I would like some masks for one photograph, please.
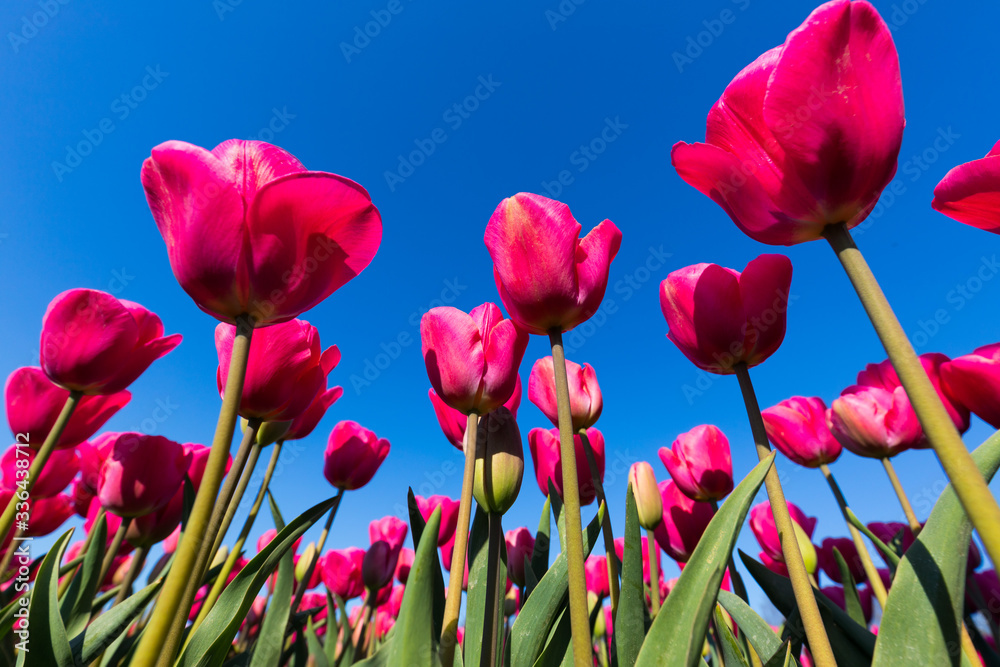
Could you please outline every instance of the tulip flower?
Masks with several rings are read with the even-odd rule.
[[[650,464],[644,461],[633,463],[630,468],[628,476],[628,483],[631,487],[636,504],[639,524],[647,530],[654,530],[662,521],[664,509],[654,473]]]
[[[438,542],[438,546],[443,546],[453,539],[458,519],[459,501],[443,495],[435,495],[425,499],[421,496],[414,496],[419,511],[425,522],[429,520],[435,509],[441,507],[441,515]]]
[[[702,425],[678,436],[669,449],[664,447],[659,450],[659,456],[679,490],[692,499],[700,501],[720,500],[730,493],[734,487],[731,454],[728,440],[720,429],[712,425]]]
[[[495,304],[487,303],[475,308],[467,314],[453,307],[434,307],[422,316],[420,329],[423,355],[429,379],[435,392],[447,405],[467,415],[471,413],[484,414],[502,405],[512,397],[517,381],[517,374],[529,337],[510,320],[505,320],[500,310]]]
[[[75,512],[73,501],[70,497],[64,494],[58,494],[48,498],[40,497],[30,499],[27,511],[29,515],[28,528],[24,532],[24,537],[39,537],[51,534],[63,525]]]
[[[781,453],[794,462],[805,467],[814,468],[833,462],[841,455],[842,447],[826,425],[827,406],[821,398],[794,396],[762,411],[762,415],[769,440]]]
[[[62,493],[70,484],[80,468],[79,456],[75,448],[54,451],[35,481],[31,491],[32,498],[47,498]],[[0,458],[0,470],[2,474],[0,485],[9,490],[18,491],[18,483],[26,479],[28,475],[28,468],[35,458],[35,451],[24,446],[11,445]]]
[[[907,524],[899,522],[872,522],[867,524],[868,529],[886,545],[893,547],[893,542],[897,542],[898,550],[899,555],[903,555],[916,539],[912,530]]]
[[[340,351],[335,345],[321,351],[318,331],[309,322],[293,320],[262,329],[255,333],[251,349],[238,413],[244,418],[275,422],[291,420],[301,415],[324,389],[327,376],[340,361]],[[219,362],[217,380],[220,395],[224,395],[236,331],[234,326],[222,322],[216,327],[215,339]]]
[[[530,567],[530,561],[532,557],[535,543],[535,539],[531,532],[524,526],[505,532],[508,575],[519,586],[525,586],[525,575],[526,567]],[[527,560],[529,564],[525,565]]]
[[[781,544],[771,508],[769,502],[763,502],[750,509],[750,527],[763,551],[771,559],[784,562]],[[816,525],[817,519],[805,515],[795,504],[788,502],[787,506],[793,523],[801,530],[807,541],[812,537]]]
[[[408,579],[408,576],[412,568],[415,555],[415,552],[411,549],[405,547],[400,550],[394,575],[396,579],[400,584],[405,585]]]
[[[182,485],[191,463],[192,455],[182,445],[161,436],[154,436],[135,433],[121,433],[114,441],[110,454],[102,466],[97,491],[97,498],[106,510],[123,517],[136,517],[161,509],[174,497]]]
[[[232,139],[209,150],[180,141],[168,141],[155,147],[142,167],[141,178],[152,215],[167,247],[169,262],[179,284],[203,311],[222,321],[234,324],[237,317],[249,314],[257,327],[291,320],[318,304],[367,267],[379,247],[382,233],[381,218],[366,190],[353,181],[331,173],[308,171],[287,151],[263,142]]]
[[[610,595],[609,577],[606,556],[591,556],[586,559],[585,564],[586,582],[588,592],[594,593],[600,600]]]
[[[563,482],[558,429],[535,428],[530,431],[528,439],[538,485],[544,496],[549,496],[549,482],[550,480],[561,498],[563,494]],[[589,505],[596,497],[596,490],[588,466],[582,465],[576,467],[580,493],[580,502],[582,506]],[[596,461],[600,478],[603,482],[605,466],[605,445],[603,435],[595,428],[589,428],[586,433]],[[586,461],[583,442],[579,435],[574,435],[574,444],[577,461]]]
[[[835,400],[827,413],[827,426],[842,446],[857,455],[872,458],[888,458],[910,448],[922,438],[923,432],[904,389],[899,387],[892,391],[872,386],[853,386],[844,390],[841,396]]]
[[[760,242],[775,245],[791,245],[820,238],[827,225],[843,223],[851,229],[866,218],[895,174],[904,125],[904,110],[898,57],[889,29],[870,3],[864,1],[833,0],[817,8],[801,26],[789,34],[784,44],[766,52],[737,75],[708,114],[706,143],[676,143],[672,150],[672,163],[682,179],[716,202],[745,234]]]
[[[585,363],[582,367],[574,362],[567,360],[566,365],[568,380],[570,407],[574,432],[589,428],[595,424],[601,414],[603,406],[602,396],[593,367]],[[556,395],[553,358],[549,356],[536,361],[530,373],[528,395],[530,401],[539,408],[554,425],[558,427],[558,409]]]
[[[379,541],[384,541],[389,545],[395,559],[398,555],[408,534],[408,528],[406,523],[397,517],[391,516],[387,516],[369,523],[369,535],[371,543],[373,544]]]
[[[670,557],[679,562],[686,562],[690,557],[714,515],[714,509],[710,504],[693,500],[681,491],[673,480],[666,480],[658,484],[663,508],[662,523],[654,530],[654,537],[659,545]]]
[[[371,591],[377,592],[391,583],[395,570],[396,562],[393,558],[392,549],[386,541],[375,541],[365,553],[362,563],[362,578],[366,588]],[[396,555],[398,560],[398,552]]]
[[[978,347],[974,352],[943,363],[940,368],[941,379],[947,394],[954,397],[956,403],[968,409],[995,428],[1000,428],[1000,384],[1000,343]]]
[[[335,386],[324,391],[320,391],[304,412],[292,420],[287,430],[281,439],[285,441],[302,439],[310,435],[329,409],[343,394],[343,387]]]
[[[387,611],[393,618],[397,618],[400,612],[402,600],[405,593],[405,587],[402,585],[397,585],[392,588],[389,601],[387,605]]]
[[[838,584],[845,584],[841,576],[840,569],[834,554],[834,549],[838,550],[844,559],[855,582],[860,583],[866,581],[866,575],[856,547],[852,539],[848,538],[825,538],[817,550],[818,564],[820,568],[831,580]]]
[[[324,477],[336,488],[346,490],[355,490],[364,486],[370,481],[389,453],[390,445],[388,440],[379,438],[371,431],[352,421],[342,421],[335,426],[331,432],[324,456]]]
[[[137,304],[118,299],[107,293],[88,289],[73,289],[60,294],[50,303],[43,318],[40,346],[41,367],[50,380],[66,389],[88,395],[112,395],[121,392],[133,382],[156,360],[174,349],[181,341],[180,333],[163,337],[164,329],[159,317]]]
[[[581,240],[579,236],[582,227],[573,217],[565,204],[534,194],[520,193],[501,202],[487,224],[484,240],[494,264],[494,276],[502,302],[514,321],[523,329],[533,334],[546,335],[555,330],[565,332],[590,318],[599,308],[606,290],[610,265],[619,250],[622,234],[610,220],[603,221]]]
[[[501,406],[479,419],[476,444],[474,481],[472,492],[479,506],[487,513],[502,515],[513,505],[519,493],[523,476],[524,462],[522,439],[515,418],[509,410]]]
[[[1000,232],[1000,142],[997,142],[984,158],[965,163],[951,169],[935,188],[932,208],[964,224],[995,233]]]
[[[53,383],[39,367],[22,367],[11,373],[6,382],[5,393],[7,418],[12,433],[19,443],[27,444],[36,450],[40,447],[55,424],[58,416],[70,395],[69,391]],[[67,448],[82,443],[92,436],[131,399],[131,393],[125,390],[107,395],[82,396],[56,444],[56,448]]]
[[[661,308],[669,328],[668,337],[689,360],[701,369],[718,374],[733,374],[735,364],[744,363],[749,367],[760,364],[777,351],[785,335],[786,315],[792,272],[791,260],[782,255],[761,255],[749,263],[742,273],[713,264],[697,264],[673,272],[661,283],[660,298]]]
[[[362,580],[362,564],[366,551],[356,547],[349,547],[341,550],[331,550],[320,560],[321,574],[324,585],[335,595],[345,600],[349,600],[360,596],[364,591],[364,584]]]
[[[440,427],[445,436],[452,445],[460,451],[464,451],[465,434],[468,421],[467,415],[447,405],[432,388],[427,391]],[[516,417],[522,397],[522,389],[519,377],[517,376],[514,391],[511,396],[503,405]]]

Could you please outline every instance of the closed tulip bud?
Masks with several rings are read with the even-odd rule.
[[[815,468],[834,462],[840,455],[843,448],[827,427],[826,419],[827,407],[823,400],[817,397],[810,398],[794,396],[762,411],[765,427],[769,440],[781,453],[794,462],[805,467]]]
[[[720,429],[711,425],[702,425],[680,435],[673,443],[670,449],[664,447],[659,450],[659,456],[674,482],[680,490],[692,499],[701,501],[720,500],[733,490],[734,486],[731,455],[729,441]]]
[[[563,490],[561,452],[558,429],[534,428],[529,433],[529,447],[532,457],[538,486],[544,496],[549,496],[549,482],[551,481],[558,495],[562,498]],[[577,434],[573,436],[578,480],[581,507],[588,505],[596,499],[596,488],[589,468],[582,438]],[[590,428],[586,432],[598,470],[598,476],[603,481],[605,469],[605,444],[603,436],[597,428]]]
[[[602,396],[593,367],[588,364],[581,366],[567,359],[566,364],[573,432],[593,426],[600,416],[603,408]],[[538,360],[533,366],[529,379],[529,400],[539,408],[554,425],[558,427],[558,415],[553,358],[549,356]]]
[[[379,591],[392,581],[396,563],[393,557],[392,548],[389,544],[383,541],[379,541],[372,544],[364,556],[362,564],[362,577],[365,587],[371,591]]]
[[[620,247],[622,234],[610,220],[603,221],[581,240],[579,236],[582,226],[574,219],[566,204],[534,194],[520,193],[501,201],[487,224],[484,240],[494,264],[494,277],[504,306],[521,328],[533,334],[546,335],[552,330],[567,331],[590,318],[599,308],[606,290],[610,266]]]
[[[395,577],[398,582],[404,585],[407,583],[409,574],[412,568],[415,555],[415,552],[411,549],[405,547],[400,550],[395,571]],[[398,607],[396,615],[398,615]]]
[[[667,480],[659,484],[663,510],[663,520],[653,533],[656,541],[663,550],[677,562],[687,562],[715,513],[710,504],[693,500],[681,491],[672,480]]]
[[[790,260],[782,255],[761,255],[749,263],[742,273],[713,264],[697,264],[673,272],[661,283],[660,298],[661,308],[669,328],[668,337],[689,360],[701,369],[717,374],[733,374],[735,365],[743,363],[750,367],[760,364],[776,352],[784,338],[792,268]]]
[[[311,542],[306,547],[299,558],[295,563],[294,577],[296,582],[302,582],[306,576],[306,572],[311,562],[318,554],[316,544]],[[314,568],[314,571],[318,571],[319,568]]]
[[[349,600],[360,596],[364,591],[365,586],[362,577],[362,565],[366,552],[358,547],[350,547],[342,550],[331,550],[324,555],[320,562],[322,581],[331,593],[345,600]]]
[[[525,586],[525,579],[526,559],[530,562],[534,550],[535,538],[527,528],[521,527],[505,532],[507,552],[507,564],[508,574],[512,581],[519,586]]]
[[[465,434],[468,421],[466,415],[446,404],[433,389],[429,389],[428,394],[440,426],[445,436],[452,445],[460,451],[464,451]],[[522,398],[522,389],[520,379],[516,378],[514,391],[504,405],[515,417]]]
[[[488,513],[502,515],[512,506],[519,493],[524,470],[523,446],[520,433],[513,414],[505,408],[500,407],[480,418],[476,446],[475,471],[473,494],[479,506]]]
[[[663,515],[663,505],[654,473],[651,466],[647,461],[634,463],[630,468],[628,478],[636,503],[639,525],[648,530],[653,530],[661,523]]]
[[[518,588],[511,588],[507,593],[504,599],[504,614],[507,616],[512,616],[517,613],[520,608],[520,592]]]
[[[177,494],[191,465],[192,455],[181,445],[163,437],[132,433],[121,433],[114,439],[109,456],[102,466],[96,495],[106,510],[123,517],[141,516],[163,508]]]
[[[366,485],[373,477],[390,451],[390,444],[388,440],[379,438],[371,431],[352,421],[342,421],[335,426],[331,432],[324,456],[324,475],[330,484],[339,489],[348,490],[355,490]]]
[[[783,553],[777,529],[769,502],[763,502],[753,507],[750,512],[750,527],[762,549],[772,559],[783,562]],[[791,502],[787,503],[790,516],[794,525],[798,526],[797,537],[801,543],[804,539],[798,535],[799,531],[808,543],[814,531],[817,519],[811,517],[807,517],[797,506]]]
[[[435,495],[425,499],[421,496],[415,496],[415,500],[418,510],[425,522],[429,521],[431,516],[436,508],[441,507],[441,516],[438,540],[438,546],[442,546],[451,541],[454,535],[458,520],[458,513],[460,502],[443,495]]]
[[[808,536],[802,527],[793,521],[792,523],[793,529],[806,570],[811,576],[816,573],[818,565],[818,557],[815,547],[812,543],[809,534]]]
[[[965,163],[951,169],[935,188],[932,208],[959,222],[994,233],[1000,232],[1000,164],[1000,142],[997,142],[984,158]]]
[[[605,556],[589,556],[585,562],[585,570],[587,590],[595,594],[602,599],[610,595],[609,575],[608,570],[607,561]]]
[[[940,373],[946,393],[954,399],[955,404],[965,407],[995,428],[1000,428],[1000,361],[1000,343],[978,347],[973,353],[961,356],[941,364]]]
[[[262,447],[270,445],[284,439],[292,424],[290,419],[285,421],[269,421],[261,423],[257,431],[256,438],[256,443]],[[241,418],[241,430],[245,431],[248,425],[247,419]]]
[[[594,623],[593,634],[594,638],[602,638],[606,636],[608,625],[608,618],[611,614],[606,614],[602,608],[602,611],[598,613]],[[589,605],[590,592],[588,590],[588,603]]]
[[[889,458],[914,446],[924,435],[904,388],[898,387],[891,392],[877,387],[854,386],[848,388],[833,403],[827,414],[827,426],[843,447],[860,456],[874,458]]]

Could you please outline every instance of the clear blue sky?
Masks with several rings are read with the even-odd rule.
[[[705,260],[740,269],[759,253],[776,251],[744,237],[717,206],[681,181],[669,164],[669,148],[676,140],[702,140],[707,111],[736,72],[795,28],[814,7],[813,0],[627,4],[571,0],[532,3],[435,3],[407,0],[324,3],[220,0],[177,3],[66,2],[46,2],[9,0],[1,7],[0,151],[5,157],[0,178],[0,281],[5,287],[0,371],[36,363],[41,315],[52,296],[73,286],[104,289],[152,308],[185,342],[133,384],[134,400],[108,428],[150,430],[181,441],[209,442],[218,412],[212,319],[198,310],[175,282],[139,182],[139,166],[155,144],[175,138],[210,147],[228,138],[272,138],[310,168],[344,174],[367,187],[384,218],[384,238],[379,254],[363,274],[304,317],[319,327],[324,344],[339,344],[344,358],[330,380],[345,386],[344,396],[272,485],[287,518],[331,494],[320,470],[326,435],[339,419],[355,419],[392,441],[392,452],[371,485],[346,497],[329,544],[367,546],[367,523],[404,505],[406,485],[458,497],[460,456],[441,435],[426,394],[428,383],[418,345],[418,314],[444,295],[465,311],[497,296],[482,232],[499,200],[519,191],[540,192],[567,169],[573,181],[559,194],[587,230],[607,217],[625,234],[607,289],[617,308],[569,357],[595,366],[606,401],[600,427],[608,441],[608,490],[619,535],[624,523],[625,470],[636,459],[648,459],[663,477],[656,450],[699,423],[716,423],[730,436],[738,476],[747,473],[755,458],[736,380],[711,377],[701,396],[685,397],[701,376],[666,339],[657,285],[673,269]],[[995,36],[1000,6],[962,0],[875,1],[893,29],[902,64],[907,120],[898,178],[902,189],[857,240],[911,335],[941,308],[948,319],[918,350],[958,355],[1000,339],[1000,277],[975,285],[980,266],[1000,252],[1000,239],[937,215],[929,206],[934,185],[952,165],[983,156],[998,139]],[[787,337],[779,353],[752,373],[764,407],[795,393],[834,398],[865,364],[885,356],[828,247],[814,242],[786,250],[795,265]],[[881,465],[845,454],[833,469],[863,519],[903,519]],[[817,538],[846,532],[819,473],[779,461],[788,497],[819,518]],[[897,470],[923,519],[944,477],[931,452],[899,456]],[[504,522],[535,527],[542,500],[528,463],[521,496]],[[368,386],[351,385],[399,337],[410,342]],[[440,140],[412,173],[398,163],[434,135]],[[526,399],[520,414],[522,433],[548,422]],[[528,347],[521,379],[548,346],[536,336]],[[353,41],[369,21],[388,18],[375,37]],[[78,163],[66,147],[101,139]],[[977,419],[966,441],[978,444],[991,430]],[[151,420],[159,402],[174,406],[162,423]],[[756,544],[746,528],[738,544],[756,555]],[[480,94],[464,117],[452,107]],[[955,289],[965,284],[980,290],[964,298]]]

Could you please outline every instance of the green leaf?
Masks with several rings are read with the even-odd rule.
[[[545,667],[552,665],[560,664],[566,655],[567,649],[572,652],[571,642],[572,636],[568,607],[564,606],[550,632],[542,653],[534,663],[532,667]]]
[[[614,628],[618,663],[619,667],[633,667],[638,657],[645,635],[645,620],[646,608],[643,575],[643,559],[640,527],[638,521],[637,508],[632,488],[630,484],[627,489],[622,578],[617,616]]]
[[[960,665],[961,627],[969,543],[972,527],[951,485],[940,496],[927,522],[900,562],[893,580],[880,626],[873,663],[875,667],[922,664],[933,665]],[[987,481],[991,480],[1000,466],[1000,431],[988,439],[971,454],[975,463]]]
[[[720,590],[718,597],[718,603],[731,615],[738,626],[741,633],[745,636],[764,664],[778,663],[783,665],[789,643],[782,641],[767,622],[762,618],[743,600],[738,596],[728,591]],[[792,665],[798,665],[792,658]]]
[[[439,568],[433,575],[433,619],[435,636],[440,637],[443,629],[443,621],[446,602],[445,591],[445,584],[442,572]],[[414,550],[420,542],[422,533],[425,529],[425,522],[417,507],[412,488],[408,489],[408,506]]]
[[[742,648],[730,628],[720,607],[717,605],[714,610],[715,626],[721,637],[718,637],[723,658],[723,663],[728,667],[749,667],[749,661]]]
[[[292,521],[242,569],[220,595],[215,607],[208,613],[203,622],[191,636],[185,649],[176,663],[177,667],[203,667],[220,664],[228,652],[241,624],[250,610],[257,593],[283,557],[297,539],[328,511],[338,499],[333,497],[314,506]]]
[[[489,574],[489,525],[490,517],[481,508],[477,506],[469,543],[469,575],[466,607],[465,628],[466,636],[473,639],[464,643],[464,664],[479,665],[482,652],[487,650],[482,641],[474,641],[484,636],[485,622],[492,616],[488,606],[487,593]],[[499,611],[497,629],[498,637],[502,637],[504,594],[502,586],[495,601]],[[501,561],[500,581],[506,582],[506,568]],[[505,542],[499,546],[503,550],[500,557],[505,560]],[[502,639],[498,639],[498,646],[502,645]]]
[[[67,635],[73,637],[82,632],[90,620],[92,603],[100,584],[99,577],[107,541],[107,526],[106,517],[102,514],[91,530],[91,535],[82,566],[74,576],[61,602],[61,615],[66,626]]]
[[[511,667],[531,667],[541,654],[551,629],[568,598],[568,564],[563,551],[556,559],[539,582],[530,599],[525,602],[512,627],[511,634]],[[583,532],[584,557],[588,556],[601,533],[601,524],[606,508],[602,502],[595,517]]]
[[[163,580],[159,580],[130,596],[106,612],[101,614],[81,633],[74,637],[71,643],[72,652],[77,664],[88,665],[123,636],[132,622],[139,616],[160,590]]]
[[[730,495],[710,522],[677,582],[656,617],[646,637],[636,663],[638,667],[657,665],[695,666],[700,658],[707,629],[729,558],[751,504],[774,460],[774,453],[760,462]]]
[[[73,531],[72,528],[60,537],[46,555],[39,568],[28,607],[28,626],[25,631],[13,631],[27,651],[22,650],[22,655],[29,654],[31,665],[44,665],[48,667],[75,667],[72,652],[61,615],[57,595],[58,589],[59,563]],[[31,541],[18,543],[12,543],[10,548],[19,549],[22,545],[29,546]],[[16,551],[13,561],[17,562],[20,557]]]
[[[549,495],[544,502],[535,539],[535,543],[531,558],[530,577],[526,568],[526,581],[523,604],[528,598],[540,579],[544,576],[548,568],[550,552],[551,512],[551,502]]]
[[[552,512],[556,520],[556,525],[560,543],[560,552],[565,554],[565,514],[563,510],[563,502],[554,485],[550,478],[548,482],[549,493],[548,497],[550,501]]]
[[[290,549],[281,559],[278,569],[278,575],[273,593],[262,622],[259,636],[254,646],[250,667],[278,667],[285,644],[285,633],[290,612],[294,579],[294,569],[293,554]],[[267,493],[275,527],[279,532],[285,527],[283,519],[272,495]]]
[[[307,623],[305,631],[305,635],[310,658],[310,663],[315,667],[331,667],[327,660],[326,655],[316,635],[311,618]]]
[[[897,552],[888,546],[860,521],[860,520],[848,507],[847,512],[849,521],[853,525],[866,536],[887,560],[893,572],[898,565],[900,558]]]
[[[845,607],[848,614],[854,621],[863,626],[867,626],[856,583],[850,571],[848,564],[837,547],[833,547],[833,554],[838,566],[840,572],[845,601]]]

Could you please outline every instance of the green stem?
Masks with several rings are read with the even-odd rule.
[[[328,536],[342,500],[344,490],[339,488],[336,497],[336,501],[329,511],[328,517],[320,536],[315,550],[311,557],[303,578],[297,588],[295,596],[290,609],[290,616],[294,616],[300,606],[302,598],[306,590],[307,585],[310,580],[322,554]]]
[[[501,520],[503,515],[491,513],[488,516],[488,560],[487,583],[482,643],[483,649],[481,654],[480,667],[496,667],[496,661],[499,629],[501,621],[497,598],[501,589],[500,575],[501,555],[501,547],[504,543],[504,537]],[[500,599],[499,604],[504,604]]]
[[[922,527],[903,488],[898,476],[889,458],[887,457],[881,459],[888,476],[905,515],[908,524],[915,537],[918,535]]]
[[[188,582],[194,577],[202,544],[225,472],[244,383],[253,329],[252,321],[248,314],[236,318],[236,336],[233,343],[230,366],[217,425],[205,471],[184,534],[179,543],[174,558],[155,607],[137,648],[130,667],[151,667],[158,662],[165,667],[173,663],[180,636],[172,637],[171,648],[165,649],[174,620],[181,615],[180,609]]]
[[[462,588],[465,567],[469,528],[471,516],[472,490],[474,479],[476,442],[478,426],[478,414],[470,413],[467,419],[464,448],[465,462],[462,488],[452,556],[448,590],[444,614],[440,649],[441,667],[452,667],[457,639],[457,630],[462,597]]]
[[[647,537],[648,555],[650,566],[650,588],[651,610],[651,618],[655,618],[659,612],[660,606],[659,571],[657,545],[652,529],[646,529]]]
[[[572,422],[565,357],[561,330],[554,329],[549,333],[553,359],[560,439],[560,451],[566,535],[566,551],[568,570],[569,607],[572,635],[573,656],[576,667],[593,667],[593,653],[589,619],[583,551],[581,510]]]
[[[126,534],[132,522],[132,517],[123,517],[121,522],[105,554],[99,576],[97,580],[100,584],[104,582],[110,570],[124,540]]]
[[[614,544],[614,538],[610,513],[603,485],[592,448],[585,429],[581,429],[577,432],[582,441],[585,454],[596,491],[598,506],[603,503],[606,509],[602,524],[602,530],[606,555],[613,624],[617,616],[617,611],[620,593],[620,589],[618,561]]]
[[[782,548],[782,552],[792,585],[797,606],[815,664],[819,667],[836,667],[836,662],[819,611],[808,572],[805,567],[776,468],[773,464],[765,476],[765,485]],[[770,446],[756,396],[746,364],[740,361],[734,368],[741,388],[759,459],[763,460],[770,455]]]
[[[144,566],[148,552],[148,547],[137,547],[132,555],[132,561],[126,576],[120,587],[117,595],[111,607],[113,607],[125,600],[129,595],[133,584]]]
[[[728,557],[728,567],[735,594],[741,598],[745,602],[749,603],[748,596],[744,582],[741,575],[737,569],[731,551]],[[710,502],[714,513],[718,513],[719,507],[717,500],[713,499]]]
[[[214,554],[221,546],[229,529],[253,475],[261,453],[262,447],[255,441],[251,446],[249,456],[232,497],[229,502],[210,553]]]
[[[972,524],[979,533],[992,562],[1000,564],[1000,508],[968,451],[875,278],[844,224],[826,226],[825,236],[838,257],[858,295],[894,367],[915,411],[923,429]]]

